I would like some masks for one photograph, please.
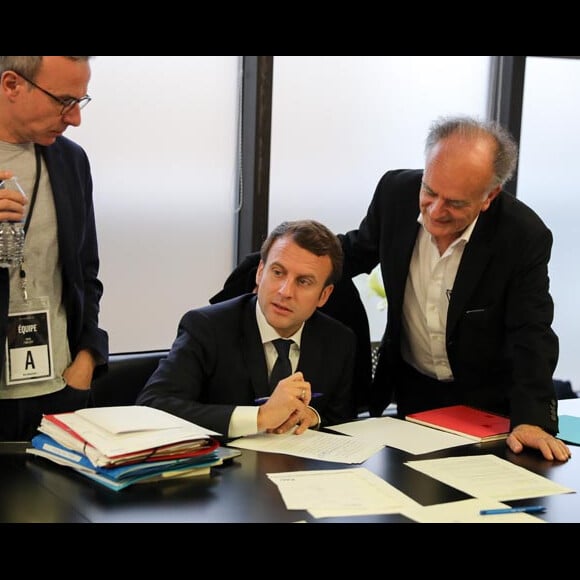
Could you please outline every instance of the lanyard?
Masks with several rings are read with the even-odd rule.
[[[41,160],[39,147],[35,143],[35,151],[36,169],[35,180],[31,197],[29,209],[26,218],[24,226],[24,236],[26,236],[31,219],[32,214],[38,191],[41,172]],[[24,300],[27,301],[28,297],[26,286],[26,273],[21,262],[19,274],[21,286]]]

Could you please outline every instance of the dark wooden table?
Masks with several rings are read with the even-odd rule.
[[[0,523],[7,523],[234,523],[288,523],[300,521],[323,523],[367,523],[410,522],[399,514],[356,517],[314,519],[305,511],[287,510],[277,487],[266,477],[266,473],[319,469],[343,469],[348,466],[284,455],[243,450],[241,456],[213,470],[211,475],[175,481],[134,485],[119,492],[111,491],[65,467],[59,466],[42,458],[24,454],[27,443],[0,443]],[[539,453],[530,450],[516,456],[508,450],[504,441],[481,445],[475,444],[419,456],[411,455],[399,450],[385,447],[361,465],[378,475],[423,505],[441,503],[468,498],[465,494],[404,465],[408,460],[488,453],[496,455],[565,486],[575,489],[580,488],[580,453],[575,454],[567,463],[550,462],[543,459]],[[509,502],[513,505],[529,505],[541,503],[548,510],[539,516],[547,522],[580,522],[580,493],[571,493]]]

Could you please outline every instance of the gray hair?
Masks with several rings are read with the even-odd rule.
[[[35,78],[41,66],[43,56],[0,56],[0,75],[6,71],[11,70],[21,74],[32,80]],[[64,58],[74,61],[86,61],[92,57],[90,56],[65,56]]]
[[[483,136],[487,136],[495,142],[496,146],[494,161],[494,179],[491,187],[499,185],[503,187],[515,172],[518,158],[518,146],[511,134],[497,122],[480,120],[467,116],[451,116],[440,118],[433,122],[428,133],[425,144],[425,156],[428,157],[437,143],[453,135],[457,135],[470,139]]]

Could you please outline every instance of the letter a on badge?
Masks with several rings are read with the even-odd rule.
[[[25,367],[25,369],[29,369],[30,367],[34,369],[36,368],[33,357],[31,351],[27,351]]]

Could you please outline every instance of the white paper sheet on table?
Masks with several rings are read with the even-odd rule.
[[[574,398],[572,399],[562,399],[558,400],[558,415],[566,415],[580,417],[580,398]]]
[[[403,509],[417,507],[417,503],[405,494],[366,468],[350,468],[346,469],[318,470],[266,474],[277,486],[288,509],[306,509],[315,517],[330,517],[360,515],[398,513]]]
[[[351,436],[364,439],[375,443],[399,449],[414,454],[423,454],[444,449],[465,445],[474,444],[472,439],[392,417],[377,417],[331,426],[329,429]]]
[[[413,460],[404,464],[461,491],[473,497],[487,498],[504,501],[537,497],[566,493],[574,493],[575,490],[556,483],[546,478],[491,454],[484,455],[455,457],[427,460]]]
[[[281,434],[264,433],[240,438],[228,443],[228,446],[265,452],[279,453],[308,458],[342,463],[355,464],[362,463],[377,452],[382,449],[382,445],[374,443],[361,439],[311,430],[307,430],[300,435],[296,435],[292,432]]]
[[[452,502],[427,506],[405,507],[401,513],[410,519],[420,523],[491,523],[495,524],[502,523],[547,523],[539,517],[525,513],[511,513],[491,515],[480,515],[480,510],[489,509],[509,508],[509,505],[489,499],[471,498]]]

